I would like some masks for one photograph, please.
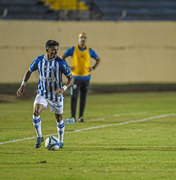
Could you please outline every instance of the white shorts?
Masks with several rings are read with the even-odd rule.
[[[59,99],[58,97],[58,102],[52,101],[49,100],[44,98],[43,96],[39,95],[38,94],[35,98],[34,102],[34,106],[36,104],[40,104],[44,106],[44,110],[48,109],[47,108],[48,102],[50,106],[50,111],[57,114],[62,114],[63,112],[64,97],[62,95]]]

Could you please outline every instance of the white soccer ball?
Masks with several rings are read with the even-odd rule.
[[[60,146],[60,142],[58,140],[55,136],[52,136],[48,137],[45,141],[45,145],[46,149],[50,150],[55,151],[59,150]]]

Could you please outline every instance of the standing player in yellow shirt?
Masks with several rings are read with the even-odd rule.
[[[89,84],[91,77],[91,71],[96,69],[100,62],[100,58],[99,57],[94,50],[86,46],[87,36],[85,32],[79,34],[78,39],[78,45],[72,47],[65,51],[65,52],[62,58],[64,59],[70,56],[72,57],[71,62],[70,68],[74,79],[74,83],[72,84],[71,91],[71,110],[72,122],[76,122],[76,111],[78,95],[80,94],[80,96],[79,117],[78,122],[84,122],[84,112],[86,104],[86,100]],[[95,63],[92,67],[90,63],[91,59],[95,59]]]

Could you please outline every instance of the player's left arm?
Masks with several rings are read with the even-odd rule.
[[[89,71],[91,72],[91,71],[96,69],[99,65],[101,61],[100,57],[98,56],[94,50],[90,48],[89,52],[90,50],[90,54],[91,58],[93,58],[95,60],[95,64],[93,66],[89,67]]]
[[[94,60],[96,61],[95,63],[91,68],[90,66],[90,71],[95,70],[99,65],[101,61],[99,57]]]
[[[67,81],[65,85],[61,88],[58,88],[55,93],[56,96],[61,96],[59,95],[64,94],[65,91],[71,86],[73,79],[71,73],[70,74],[65,77],[67,77]]]
[[[70,74],[65,77],[67,77],[67,81],[65,85],[60,89],[63,89],[65,92],[67,89],[68,88],[71,86],[73,79],[71,72]],[[65,86],[65,87],[64,88],[64,86]]]
[[[67,80],[66,84],[61,88],[57,89],[55,93],[55,95],[59,96],[59,95],[64,93],[70,86],[71,85],[73,80],[72,75],[70,69],[67,65],[65,61],[63,61],[63,62],[60,67],[61,67],[62,73],[66,76]]]

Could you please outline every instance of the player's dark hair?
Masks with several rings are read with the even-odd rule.
[[[46,43],[46,48],[49,48],[54,46],[58,46],[59,48],[59,43],[57,41],[53,40],[48,40]]]

